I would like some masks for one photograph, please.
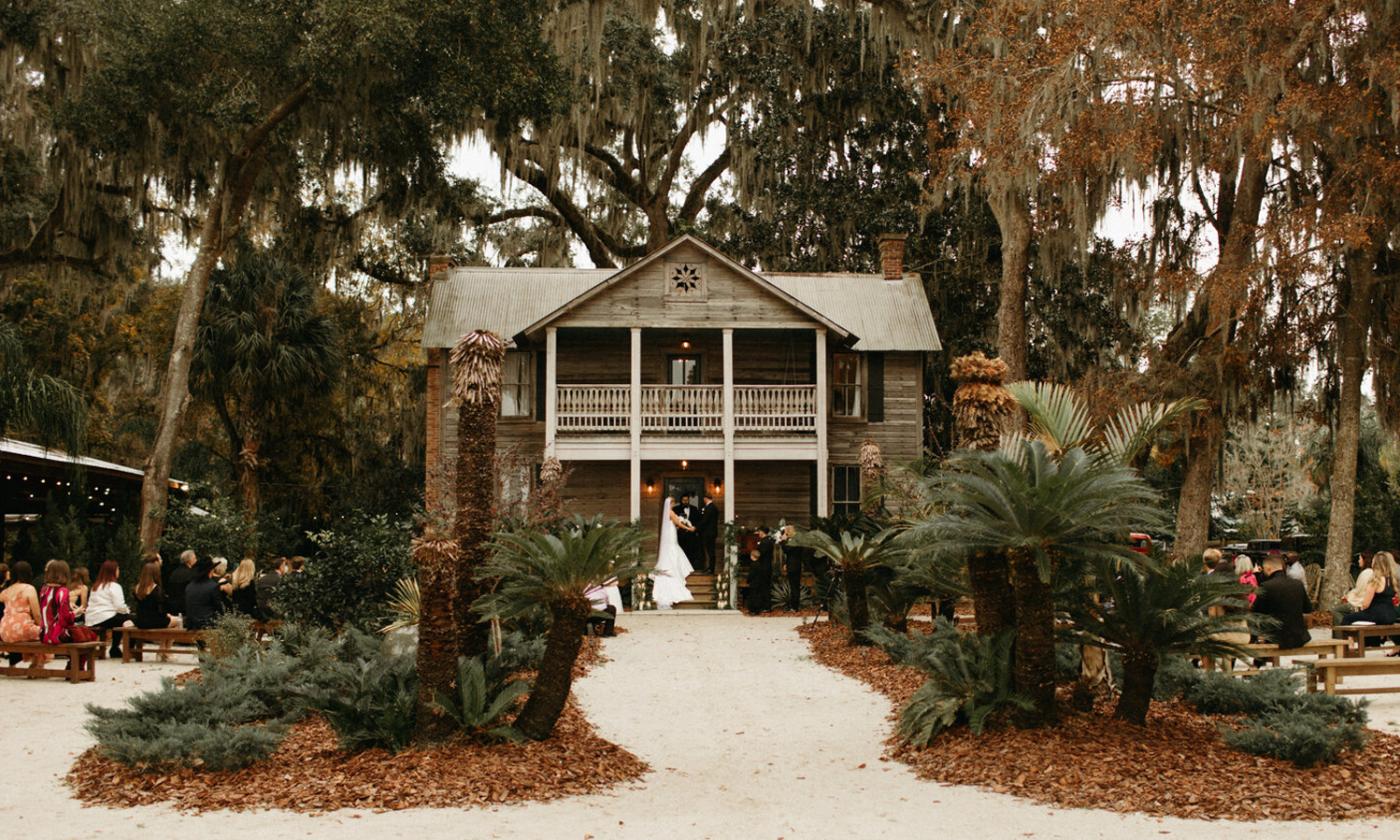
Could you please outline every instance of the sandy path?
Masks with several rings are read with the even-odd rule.
[[[1053,809],[1000,795],[920,781],[901,764],[880,761],[889,704],[871,691],[812,662],[791,621],[747,619],[731,613],[624,616],[629,633],[607,643],[611,661],[578,685],[579,694],[601,733],[650,761],[655,771],[635,785],[602,795],[483,811],[439,810],[392,813],[344,812],[323,816],[273,812],[188,816],[157,807],[120,810],[78,807],[61,783],[69,763],[90,741],[81,728],[84,702],[112,703],[185,666],[105,665],[94,685],[0,680],[0,702],[7,711],[6,770],[0,783],[0,822],[8,834],[59,838],[200,836],[214,840],[270,837],[635,838],[642,840],[697,838],[1096,838],[1183,836],[1236,837],[1313,837],[1326,828],[1316,825],[1205,823]],[[1348,837],[1394,835],[1400,822],[1347,824]],[[1383,726],[1396,715],[1392,706],[1373,710]]]

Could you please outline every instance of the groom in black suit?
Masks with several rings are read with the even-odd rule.
[[[719,510],[712,496],[707,493],[702,499],[702,504],[699,510],[699,520],[695,523],[697,528],[697,537],[702,553],[703,571],[707,573],[714,573],[717,567],[716,563],[719,517]]]
[[[698,570],[702,566],[700,541],[698,530],[693,530],[678,528],[677,537],[680,546],[692,566]],[[689,493],[683,493],[678,504],[672,508],[672,512],[677,516],[688,521],[698,529],[699,525],[699,509],[691,503]]]

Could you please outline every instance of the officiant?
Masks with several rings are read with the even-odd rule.
[[[718,568],[717,559],[717,545],[719,533],[719,509],[715,502],[714,497],[707,492],[702,498],[702,504],[699,510],[699,519],[695,524],[697,528],[697,536],[702,553],[702,563],[696,567],[706,573],[715,573]]]
[[[678,543],[693,568],[702,570],[704,563],[702,555],[701,538],[698,530],[692,530],[680,529],[678,533]],[[698,528],[700,521],[700,510],[691,501],[689,493],[682,493],[678,504],[671,509],[673,513]]]

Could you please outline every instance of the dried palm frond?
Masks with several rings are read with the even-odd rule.
[[[499,401],[502,366],[507,345],[498,334],[490,331],[476,330],[463,335],[451,352],[450,361],[454,374],[453,395],[459,402],[471,404],[494,404]]]

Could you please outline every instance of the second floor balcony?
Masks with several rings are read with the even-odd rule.
[[[643,435],[721,437],[725,429],[726,397],[723,385],[639,385],[639,410],[633,411],[633,387],[625,384],[572,384],[555,386],[558,435],[591,435],[630,434],[635,416]],[[735,436],[792,437],[814,436],[817,431],[817,390],[815,385],[732,385],[732,421]]]

